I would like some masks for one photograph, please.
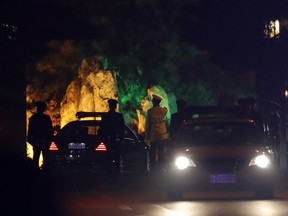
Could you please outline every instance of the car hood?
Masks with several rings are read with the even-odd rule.
[[[229,146],[225,145],[225,146],[218,145],[213,147],[209,146],[205,147],[200,146],[188,147],[179,147],[174,149],[174,154],[184,154],[193,155],[193,157],[202,158],[221,158],[226,157],[224,158],[229,158],[242,157],[240,158],[250,157],[254,155],[263,153],[263,152],[267,153],[267,149],[264,148],[266,147],[248,145],[244,146]]]

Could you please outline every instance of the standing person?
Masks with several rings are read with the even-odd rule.
[[[124,137],[125,128],[123,127],[125,126],[124,119],[122,114],[118,112],[116,112],[118,101],[114,99],[109,99],[108,102],[109,107],[109,111],[102,116],[102,120],[100,129],[99,134],[103,140],[106,146],[107,150],[107,158],[106,156],[107,161],[106,162],[108,175],[116,175],[116,176],[120,174],[120,167],[121,151],[121,147]],[[111,163],[115,160],[115,164]]]
[[[180,125],[184,118],[184,110],[186,103],[186,101],[180,99],[176,101],[177,107],[177,112],[172,114],[171,116],[170,131],[169,130],[171,139],[175,138],[175,136]]]
[[[278,166],[280,163],[280,152],[281,134],[281,119],[280,112],[281,106],[277,103],[273,101],[270,101],[269,112],[268,120],[267,120],[269,131],[269,136],[270,138],[273,142],[274,151],[276,154],[276,160]]]
[[[241,106],[246,106],[249,110],[249,114],[248,112],[249,117],[253,119],[258,127],[260,132],[263,134],[264,134],[264,124],[263,119],[260,113],[260,112],[255,109],[256,102],[255,98],[249,96],[245,98],[239,98],[237,101],[238,105]]]
[[[27,140],[33,147],[33,162],[34,164],[38,169],[39,165],[39,158],[42,151],[43,160],[43,164],[42,167],[43,171],[46,171],[49,167],[49,149],[53,136],[53,131],[52,122],[50,116],[44,113],[47,108],[47,107],[46,103],[42,101],[38,101],[36,104],[37,109],[37,113],[33,115],[29,118],[28,133]]]
[[[264,126],[263,119],[260,113],[261,112],[259,112],[255,109],[256,101],[253,97],[247,97],[245,100],[247,105],[248,105],[251,110],[251,116],[252,118],[255,122],[257,126],[258,126],[261,133],[264,134]]]
[[[163,163],[164,159],[164,146],[168,139],[168,134],[166,122],[167,109],[165,106],[164,108],[160,106],[160,101],[161,103],[162,98],[154,94],[153,93],[152,98],[153,107],[148,110],[147,111],[146,123],[145,134],[145,140],[148,145],[150,145],[150,157],[151,169],[156,169]]]

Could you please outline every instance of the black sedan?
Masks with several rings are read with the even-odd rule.
[[[70,122],[64,126],[56,136],[50,148],[52,159],[52,164],[58,169],[71,167],[76,168],[92,169],[95,171],[104,171],[105,167],[105,158],[107,151],[105,143],[101,142],[98,135],[98,130],[100,127],[101,117],[96,117],[92,120],[77,120]],[[125,125],[125,137],[122,146],[120,168],[121,166],[121,172],[148,172],[150,167],[148,147],[145,142],[140,139],[135,132]]]
[[[254,121],[250,118],[233,116],[206,116],[198,117],[185,120],[179,130],[176,138],[172,144],[166,149],[167,153],[166,181],[168,182],[168,197],[171,199],[181,199],[183,194],[188,191],[199,190],[213,190],[217,189],[226,190],[253,190],[257,198],[273,198],[273,184],[276,170],[275,161],[275,155],[271,147],[259,131]]]

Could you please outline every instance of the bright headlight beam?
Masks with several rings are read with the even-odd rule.
[[[177,169],[182,170],[183,170],[190,166],[190,167],[193,166],[191,167],[196,167],[196,165],[193,160],[188,157],[184,156],[180,156],[178,157],[177,157],[175,161],[175,166],[176,164]]]
[[[182,170],[186,169],[189,165],[189,159],[187,157],[181,156],[177,158],[175,162],[176,167],[181,170]]]
[[[270,159],[267,156],[263,155],[259,155],[252,159],[249,165],[250,166],[256,165],[261,168],[266,168],[268,167],[270,163]]]
[[[255,162],[257,163],[255,164],[262,168],[266,168],[269,164],[270,162],[267,156],[263,155],[259,155],[261,156],[257,156]]]

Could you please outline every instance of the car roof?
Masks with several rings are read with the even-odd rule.
[[[97,120],[93,119],[95,120],[75,120],[70,122],[66,124],[63,128],[65,127],[65,128],[77,126],[77,125],[80,126],[100,126],[101,122],[101,120]],[[134,133],[134,132],[129,126],[125,124],[125,128],[127,128]]]
[[[185,116],[187,119],[198,118],[251,118],[251,113],[252,109],[250,107],[246,106],[235,105],[225,106],[214,106],[210,105],[212,106],[187,106],[184,111]]]
[[[247,118],[199,118],[195,119],[185,119],[183,122],[183,124],[187,124],[204,123],[210,123],[208,122],[215,123],[242,123],[253,124],[255,123],[254,120]]]
[[[246,106],[233,105],[229,106],[190,106],[186,107],[184,113],[186,114],[182,123],[185,125],[189,124],[202,123],[240,123],[255,124],[255,121],[252,119],[251,114],[251,108],[250,108]]]
[[[80,119],[84,118],[93,117],[97,120],[98,118],[101,122],[101,119],[103,115],[104,114],[107,112],[91,112],[79,111],[81,112],[77,112],[75,116],[76,116],[76,118],[80,120]]]
[[[71,125],[100,125],[101,121],[97,120],[74,120],[76,121],[72,121],[68,123],[67,122],[67,126],[68,124]]]

